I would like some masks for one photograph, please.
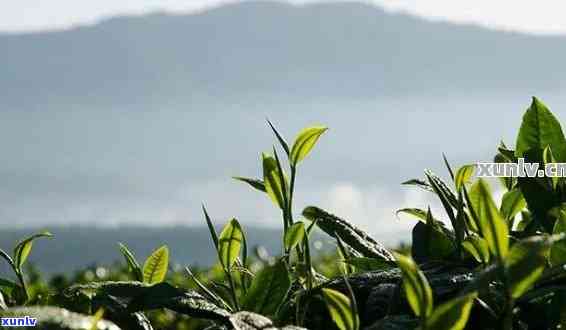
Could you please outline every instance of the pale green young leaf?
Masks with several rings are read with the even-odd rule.
[[[219,236],[219,259],[222,265],[226,269],[230,270],[236,261],[240,254],[244,237],[243,232],[239,223],[236,219],[231,219],[225,226]]]
[[[169,258],[169,250],[167,246],[163,245],[155,250],[146,260],[143,267],[143,283],[153,284],[163,282],[166,276],[168,268]]]
[[[32,249],[33,241],[38,238],[44,237],[49,238],[54,237],[49,231],[44,231],[33,235],[25,239],[18,243],[14,249],[14,262],[15,266],[19,269],[23,266]]]
[[[314,126],[303,129],[297,136],[291,149],[290,157],[290,161],[293,166],[295,166],[309,154],[320,137],[328,128],[320,126]]]
[[[353,311],[350,299],[345,295],[335,290],[323,288],[322,293],[325,302],[331,317],[339,330],[358,330],[359,326],[359,316]]]
[[[275,315],[281,305],[285,299],[291,286],[291,281],[286,264],[281,261],[274,265],[262,268],[256,275],[249,290],[244,298],[242,306],[244,310],[255,312],[264,315]]]
[[[470,164],[469,165],[465,165],[459,168],[456,173],[455,176],[455,183],[456,191],[460,191],[465,185],[466,184],[470,182],[472,177],[473,176],[475,171],[476,165]]]
[[[502,202],[500,209],[501,214],[508,223],[520,212],[526,207],[526,201],[523,196],[521,192],[517,187],[513,189],[508,191],[503,195]]]
[[[284,187],[289,187],[286,177],[284,173],[279,173],[278,165],[276,159],[272,156],[262,152],[263,173],[265,188],[266,192],[270,198],[279,208],[284,209],[285,207],[285,200],[284,193],[285,195]],[[284,177],[282,182],[281,177]]]
[[[470,190],[470,198],[478,226],[480,230],[481,236],[485,239],[492,254],[502,260],[507,254],[509,246],[509,239],[508,235],[509,231],[507,224],[499,212],[493,200],[489,186],[483,179],[478,179],[472,186]]]
[[[464,329],[468,320],[474,300],[477,296],[476,291],[450,300],[442,304],[435,309],[430,317],[425,321],[426,329],[443,330],[460,330]]]
[[[120,251],[124,257],[127,263],[129,269],[134,275],[136,281],[143,281],[143,273],[141,267],[137,261],[133,253],[129,250],[127,246],[122,243],[118,243]]]
[[[302,241],[305,235],[305,227],[303,222],[297,222],[290,226],[285,234],[284,239],[284,246],[287,251],[291,250],[296,246]]]
[[[432,313],[433,307],[433,299],[432,290],[426,278],[412,258],[396,253],[394,253],[398,265],[402,273],[403,287],[405,294],[409,304],[416,316],[422,316],[427,317]]]

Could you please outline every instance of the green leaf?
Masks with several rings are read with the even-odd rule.
[[[319,138],[328,128],[320,126],[314,126],[303,129],[297,136],[293,145],[291,149],[290,157],[290,161],[293,166],[295,166],[309,154]]]
[[[265,188],[266,192],[271,199],[279,208],[284,209],[285,207],[285,198],[284,196],[286,187],[289,187],[286,177],[284,173],[279,173],[278,165],[276,159],[272,156],[262,152],[263,173]],[[280,180],[282,176],[284,179]]]
[[[266,190],[264,182],[262,180],[250,178],[236,176],[232,178],[234,179],[243,182],[247,183],[248,184],[259,191],[264,192],[266,192]]]
[[[163,245],[154,251],[146,260],[143,267],[143,283],[153,284],[162,282],[165,278],[168,269],[169,255],[169,250],[167,246]]]
[[[143,281],[143,273],[141,268],[134,255],[127,247],[127,246],[121,243],[117,243],[119,244],[119,248],[127,263],[130,271],[133,272],[134,276],[137,281]]]
[[[302,241],[305,235],[305,228],[303,222],[297,222],[290,226],[284,236],[284,244],[285,250],[289,251]]]
[[[44,231],[33,235],[25,239],[18,243],[14,249],[14,262],[15,266],[19,269],[23,266],[32,249],[33,241],[38,238],[44,237],[49,238],[54,237],[49,231]]]
[[[243,232],[240,225],[238,221],[234,218],[227,223],[220,234],[219,239],[219,258],[222,265],[225,269],[231,269],[240,254],[243,240]]]
[[[208,213],[204,205],[202,205],[202,208],[209,231],[211,237],[216,251],[218,252],[218,244],[219,246],[218,240],[218,236],[216,232],[216,230]]]
[[[515,217],[515,215],[522,211],[526,206],[526,201],[523,196],[521,192],[518,188],[516,188],[506,192],[503,196],[501,205],[500,210],[502,216],[509,222]]]
[[[550,261],[551,265],[556,266],[561,265],[566,263],[566,242],[560,241],[553,244],[551,248],[550,255]],[[553,231],[553,234],[561,234],[566,233],[566,210],[560,210],[559,216],[556,220]]]
[[[548,146],[550,146],[558,162],[566,162],[566,142],[559,122],[545,105],[534,96],[531,104],[524,115],[517,139],[515,154],[518,157],[524,157],[529,152],[542,152]]]
[[[285,140],[276,129],[272,123],[267,119],[267,121],[274,134],[275,134],[280,144],[288,156],[290,155],[290,151],[287,143]]]
[[[426,223],[427,215],[427,211],[417,208],[404,208],[396,211],[396,214],[397,218],[400,213],[404,213],[412,216],[416,218],[420,221],[424,223]]]
[[[443,330],[460,330],[464,329],[468,320],[474,300],[477,296],[476,292],[468,294],[450,300],[437,307],[432,314],[426,321],[426,329]]]
[[[244,298],[242,306],[244,310],[255,312],[264,315],[275,315],[280,306],[284,301],[291,286],[291,280],[286,266],[283,262],[279,262],[274,265],[265,267],[257,273],[248,292]]]
[[[394,253],[398,265],[402,273],[404,291],[409,304],[416,316],[421,316],[428,317],[432,313],[433,307],[433,299],[432,290],[426,278],[422,272],[411,258],[397,253]]]
[[[172,286],[171,284],[164,282],[151,285],[146,283],[129,281],[125,282],[93,282],[85,284],[76,284],[64,290],[63,294],[68,297],[75,297],[81,294],[85,296],[100,299],[104,297],[113,297],[128,302],[128,313],[140,311],[166,308],[181,314],[188,315],[192,317],[216,320],[224,323],[230,315],[230,313],[212,303],[194,290],[189,290]]]
[[[502,260],[506,255],[509,247],[508,226],[496,207],[492,197],[489,185],[482,178],[472,185],[470,192],[470,199],[476,218],[476,222],[480,228],[481,237],[485,239],[492,254]]]
[[[489,249],[487,242],[482,238],[476,235],[470,235],[463,241],[462,246],[475,260],[481,263],[487,264],[490,260],[490,256]]]
[[[99,324],[102,319],[104,315],[104,308],[100,307],[93,316],[91,320],[91,325],[90,330],[98,330],[99,328]]]
[[[322,293],[325,302],[331,317],[339,330],[358,330],[359,326],[358,314],[353,313],[350,300],[347,296],[337,291],[331,289],[323,288]]]
[[[510,290],[513,298],[518,298],[530,288],[542,274],[544,270],[546,261],[546,256],[551,245],[551,241],[548,237],[538,236],[534,236],[520,241],[514,244],[504,262]]]
[[[342,241],[361,254],[366,257],[378,258],[386,260],[393,261],[394,259],[391,253],[380,243],[375,240],[365,232],[347,221],[314,206],[308,206],[302,212],[303,216],[309,220],[316,221],[316,225],[323,231],[332,237],[339,235]]]
[[[469,164],[471,165],[465,165],[459,168],[456,173],[455,178],[455,186],[457,191],[460,191],[464,185],[470,182],[472,177],[474,174],[476,165],[475,165]]]

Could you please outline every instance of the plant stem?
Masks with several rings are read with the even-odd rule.
[[[231,291],[233,301],[235,306],[235,310],[238,311],[240,310],[240,306],[239,305],[235,288],[235,284],[230,270],[229,269],[225,269],[226,276],[228,277],[229,284]]]

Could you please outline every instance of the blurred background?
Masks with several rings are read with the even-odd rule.
[[[269,118],[290,142],[305,125],[321,124],[330,127],[309,158],[300,165],[296,190],[296,214],[306,205],[317,205],[357,224],[390,247],[409,240],[414,219],[396,219],[395,210],[404,207],[425,207],[435,203],[428,194],[399,185],[405,180],[421,176],[425,167],[447,177],[442,158],[443,151],[454,166],[491,160],[500,139],[513,146],[522,114],[536,94],[560,117],[566,117],[566,36],[565,5],[550,0],[526,3],[506,1],[421,1],[409,0],[361,2],[172,0],[164,1],[102,0],[88,3],[66,0],[43,2],[26,0],[1,3],[0,9],[0,248],[10,247],[16,239],[40,228],[50,229],[57,239],[38,242],[31,260],[48,273],[121,258],[116,243],[121,240],[143,256],[162,243],[170,244],[174,261],[207,264],[214,258],[200,208],[203,201],[218,226],[237,216],[252,242],[279,251],[280,214],[267,197],[230,178],[235,175],[261,177],[260,151],[270,151],[275,141],[265,119]]]

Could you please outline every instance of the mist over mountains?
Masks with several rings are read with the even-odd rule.
[[[245,227],[279,225],[279,212],[266,197],[230,179],[233,175],[260,176],[259,152],[272,149],[274,140],[264,119],[269,117],[290,141],[301,127],[318,123],[331,127],[299,170],[295,212],[314,203],[346,218],[382,239],[408,236],[413,221],[397,221],[394,210],[403,207],[427,207],[431,196],[401,188],[398,183],[420,175],[425,167],[445,175],[440,153],[444,151],[455,165],[491,159],[500,138],[513,145],[522,114],[533,94],[542,98],[560,117],[566,118],[565,74],[566,36],[540,37],[429,21],[402,14],[386,12],[376,6],[354,3],[321,3],[295,7],[284,3],[249,1],[187,15],[156,14],[137,17],[118,17],[66,31],[0,35],[0,163],[0,224],[9,227],[64,225],[201,225],[200,204],[203,200],[219,220],[237,216]]]

